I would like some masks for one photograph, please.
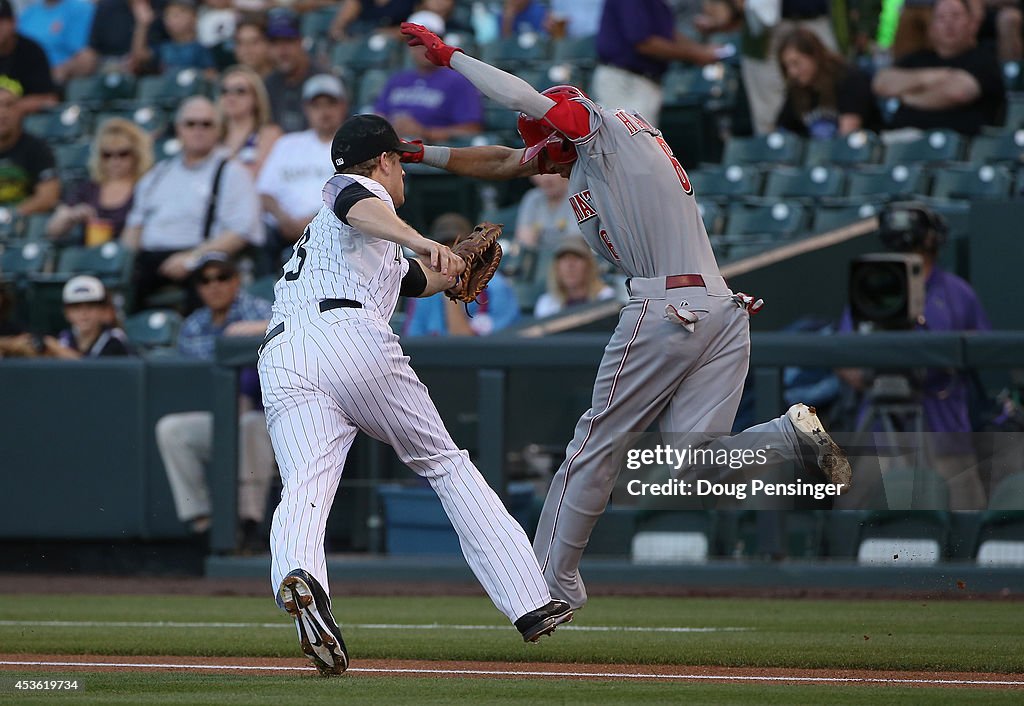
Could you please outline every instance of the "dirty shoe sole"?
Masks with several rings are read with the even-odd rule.
[[[523,636],[525,642],[531,643],[535,643],[539,641],[541,637],[551,634],[559,625],[566,624],[572,621],[574,613],[571,609],[564,613],[548,617],[540,621],[534,626]]]
[[[283,606],[295,621],[301,647],[322,677],[328,677],[342,674],[348,667],[347,655],[338,648],[338,641],[318,615],[312,591],[305,581],[295,576],[288,576],[283,580],[279,590],[279,595]]]
[[[831,483],[842,485],[842,493],[848,492],[851,486],[852,472],[851,466],[845,454],[824,429],[816,413],[815,408],[802,404],[795,404],[788,410],[787,416],[802,439],[807,443],[813,446],[816,452],[818,466]]]

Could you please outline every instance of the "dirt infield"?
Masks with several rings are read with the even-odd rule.
[[[531,678],[584,680],[739,683],[892,685],[896,686],[1024,690],[1024,676],[988,673],[881,671],[871,670],[831,670],[756,668],[732,668],[668,665],[627,665],[397,660],[354,661],[346,677],[383,676],[513,679]],[[0,671],[121,671],[125,672],[207,670],[213,673],[290,674],[319,678],[304,659],[243,658],[215,658],[188,656],[126,656],[11,654],[0,654]]]

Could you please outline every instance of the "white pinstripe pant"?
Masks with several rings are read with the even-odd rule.
[[[324,539],[326,524],[348,452],[359,429],[393,447],[403,462],[431,483],[458,535],[466,560],[496,606],[512,621],[550,601],[550,596],[528,538],[472,464],[466,452],[456,448],[424,386],[412,370],[396,336],[384,320],[364,309],[338,309],[310,316],[300,326],[295,319],[286,320],[286,331],[268,342],[260,357],[259,370],[267,421],[283,483],[282,499],[274,515],[271,536],[273,590],[289,571],[302,567],[328,588]]]

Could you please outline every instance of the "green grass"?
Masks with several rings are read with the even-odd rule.
[[[955,601],[943,602],[629,598],[596,598],[577,616],[576,626],[629,626],[748,627],[748,632],[694,633],[595,632],[560,631],[538,645],[523,645],[517,633],[485,598],[337,598],[334,607],[354,659],[382,658],[568,662],[916,670],[981,671],[1024,673],[1024,656],[1019,638],[1024,632],[1024,614],[1019,603]],[[280,627],[217,628],[76,626],[0,626],[0,652],[31,653],[295,657],[298,653],[290,620],[267,598],[152,596],[3,596],[0,600],[0,621],[135,621],[272,623]],[[457,631],[369,629],[356,624],[490,624],[498,629]]]
[[[393,678],[356,676],[327,680],[311,677],[248,676],[165,673],[107,673],[63,675],[80,680],[84,689],[76,693],[15,694],[11,686],[14,678],[39,678],[38,674],[0,673],[0,702],[13,695],[13,703],[119,704],[214,704],[218,706],[303,703],[389,704],[449,704],[456,702],[483,704],[625,704],[749,704],[791,706],[865,704],[951,706],[974,703],[997,704],[1020,704],[1020,693],[1011,691],[886,687],[859,685],[838,689],[834,686],[754,685],[544,680]]]

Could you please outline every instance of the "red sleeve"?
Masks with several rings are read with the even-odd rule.
[[[578,139],[590,134],[590,111],[579,101],[559,97],[553,99],[557,103],[542,117],[552,126],[560,132],[572,139]]]

